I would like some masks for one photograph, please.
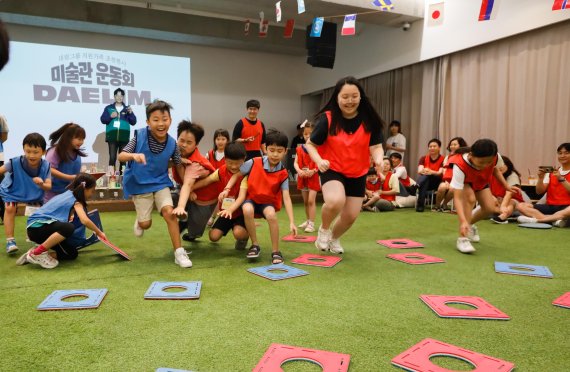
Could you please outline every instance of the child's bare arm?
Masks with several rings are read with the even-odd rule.
[[[96,233],[97,236],[104,239],[104,240],[108,240],[105,234],[91,221],[87,215],[87,214],[80,203],[76,203],[74,206],[74,209],[76,213],[82,224],[88,228],[89,229]]]
[[[142,153],[130,153],[126,152],[122,151],[124,152],[119,153],[118,158],[119,162],[124,163],[130,161],[134,161],[138,163],[142,163],[142,164],[146,165],[146,159],[144,154]]]
[[[297,235],[297,228],[295,224],[294,219],[293,208],[290,196],[289,190],[282,190],[283,204],[284,202],[285,209],[289,219],[290,226],[290,230],[293,235]]]

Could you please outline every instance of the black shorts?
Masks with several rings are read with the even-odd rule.
[[[536,204],[535,203],[534,208],[539,211],[544,215],[551,215],[568,207],[568,205],[556,205],[540,204]]]
[[[354,178],[347,177],[340,173],[329,169],[326,172],[322,173],[319,172],[321,183],[321,188],[326,182],[335,180],[340,182],[343,184],[345,191],[345,196],[350,197],[364,197],[365,193],[366,179],[366,174],[360,177]]]
[[[233,227],[238,226],[245,228],[244,216],[240,214],[240,216],[230,219],[223,217],[218,217],[211,229],[217,229],[221,231],[225,237],[229,231],[233,229]]]

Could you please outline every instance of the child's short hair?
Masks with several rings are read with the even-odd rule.
[[[118,88],[114,90],[113,95],[113,96],[118,95],[116,94],[120,92],[124,98],[125,94],[125,91],[123,89],[119,88]]]
[[[224,151],[224,155],[226,159],[233,160],[242,160],[246,158],[247,157],[247,153],[243,144],[239,142],[232,142],[227,144]]]
[[[396,120],[394,120],[390,123],[389,127],[390,127],[394,126],[398,128],[398,133],[401,133],[401,125],[400,121]]]
[[[170,116],[170,110],[174,109],[173,108],[170,104],[166,102],[161,100],[155,99],[154,101],[146,105],[146,114],[147,120],[149,119],[151,114],[156,111],[167,112]]]
[[[377,175],[377,172],[375,168],[374,167],[370,167],[367,173],[367,176]]]
[[[42,149],[42,151],[46,151],[47,143],[45,139],[41,134],[34,132],[35,133],[30,133],[25,136],[23,140],[22,146],[27,145],[31,147],[38,147]]]
[[[255,108],[260,109],[260,102],[258,100],[252,99],[250,100],[248,100],[246,104],[246,109],[251,108],[249,107],[253,107]]]
[[[309,128],[313,129],[314,127],[313,123],[311,121],[305,120],[304,122],[300,124],[300,126],[303,130],[305,128]]]
[[[563,143],[557,148],[557,152],[559,152],[563,149],[568,152],[570,152],[570,142],[566,142],[568,143]]]
[[[436,138],[432,138],[428,143],[428,147],[431,143],[435,143],[439,146],[437,147],[441,147],[441,142],[440,140]]]
[[[288,146],[288,137],[283,133],[275,129],[269,129],[266,135],[266,146],[270,146],[273,145],[275,146],[287,148]]]
[[[228,130],[221,128],[219,129],[218,129],[214,132],[213,141],[213,150],[216,150],[217,148],[216,144],[215,142],[218,137],[225,137],[229,143],[230,141],[230,135]]]
[[[400,160],[402,160],[402,155],[399,153],[395,153],[397,152],[393,153],[388,157],[391,158],[396,158]]]
[[[179,138],[182,133],[187,131],[193,134],[195,138],[196,144],[199,144],[204,135],[204,130],[202,126],[198,124],[193,123],[187,120],[182,120],[178,125],[177,131],[177,135]]]
[[[479,139],[473,143],[470,149],[471,155],[475,157],[481,158],[485,157],[494,156],[498,153],[498,149],[497,145],[493,140],[489,139]]]

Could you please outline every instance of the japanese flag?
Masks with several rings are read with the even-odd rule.
[[[276,20],[277,22],[281,22],[282,13],[281,10],[281,1],[279,1],[275,4],[276,16]]]
[[[441,3],[437,3],[429,5],[427,18],[428,16],[428,27],[440,26],[443,24],[444,20],[444,4],[442,1]]]

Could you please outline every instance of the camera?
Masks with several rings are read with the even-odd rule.
[[[407,22],[404,22],[402,25],[402,30],[405,31],[409,30],[411,27],[411,23]]]
[[[544,172],[547,173],[552,173],[554,171],[554,167],[552,166],[539,166],[539,169]]]

